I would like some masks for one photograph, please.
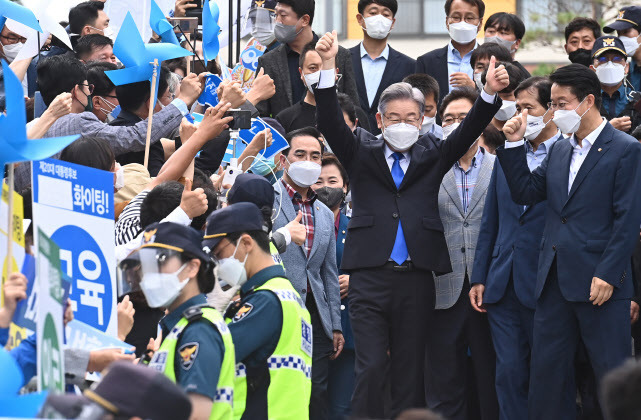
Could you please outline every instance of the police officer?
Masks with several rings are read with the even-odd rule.
[[[299,295],[285,276],[284,269],[273,261],[269,251],[270,245],[269,238],[260,210],[253,203],[238,203],[216,211],[209,216],[203,244],[217,264],[214,271],[218,283],[223,286],[241,285],[241,300],[227,310],[225,317],[235,343],[237,365],[234,389],[234,419],[307,420],[311,390],[312,336],[310,316]]]
[[[638,98],[634,99],[631,86],[626,76],[629,70],[624,44],[617,36],[602,36],[595,41],[592,51],[592,63],[591,67],[596,73],[601,85],[602,102],[601,107],[601,115],[607,119],[616,129],[629,133],[641,123],[641,117],[635,108]]]
[[[212,290],[214,282],[211,267],[211,259],[201,248],[202,235],[190,227],[167,222],[151,224],[143,233],[143,245],[120,263],[121,273],[120,279],[122,294],[141,289],[150,307],[167,309],[168,313],[161,321],[163,342],[148,363],[174,381],[188,394],[192,404],[192,419],[210,419],[227,420],[232,419],[232,403],[235,359],[232,337],[222,317],[215,309],[207,307],[204,294]]]
[[[272,227],[272,218],[274,214],[274,191],[273,187],[266,178],[255,174],[245,173],[237,177],[234,184],[227,194],[227,202],[229,205],[241,202],[249,202],[255,204],[261,211],[265,224],[271,233]],[[306,233],[306,229],[300,222],[302,215],[300,213],[296,219],[279,229],[271,235],[270,246],[270,252],[276,264],[283,265],[280,253],[284,253],[292,240],[299,245],[304,244]],[[276,212],[281,211],[278,208]]]

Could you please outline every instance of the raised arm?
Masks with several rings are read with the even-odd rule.
[[[331,148],[346,169],[350,171],[352,161],[356,155],[357,145],[357,139],[345,122],[337,97],[335,85],[336,56],[338,52],[338,44],[336,30],[331,33],[327,33],[317,42],[316,49],[323,61],[320,80],[315,90],[317,126],[329,144]]]
[[[492,55],[487,72],[486,83],[474,105],[466,117],[461,123],[459,127],[444,141],[439,143],[441,152],[441,168],[443,175],[449,171],[453,164],[457,161],[468,151],[471,146],[480,136],[501,106],[501,101],[496,97],[496,93],[506,88],[509,84],[509,76],[506,69],[503,65],[496,67],[496,59]]]
[[[521,115],[517,115],[505,124],[503,131],[508,141],[504,147],[498,149],[497,153],[501,166],[505,173],[512,197],[513,201],[521,205],[532,205],[545,200],[547,196],[546,175],[549,159],[554,149],[554,145],[550,150],[542,163],[534,172],[530,172],[527,163],[526,155],[524,149],[524,136],[527,125],[527,119],[528,111],[526,108]]]

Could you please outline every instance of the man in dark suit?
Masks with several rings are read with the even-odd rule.
[[[470,64],[471,55],[477,44],[476,37],[482,25],[485,8],[484,0],[447,0],[445,3],[446,25],[452,41],[447,46],[432,51],[420,56],[417,60],[416,72],[429,74],[438,81],[440,92],[439,104],[451,89],[473,83],[473,70]]]
[[[579,340],[583,341],[598,381],[609,371],[622,363],[630,354],[630,300],[633,295],[631,255],[638,238],[639,222],[641,218],[641,144],[630,136],[615,129],[600,116],[600,83],[595,73],[582,65],[574,64],[556,70],[551,76],[551,109],[555,111],[554,122],[561,132],[571,137],[556,142],[540,166],[534,172],[529,171],[522,143],[527,124],[527,111],[507,122],[503,130],[509,142],[497,152],[514,200],[520,205],[532,205],[547,199],[545,226],[540,248],[535,296],[537,300],[534,321],[529,398],[529,419],[573,418],[575,414],[574,359]]]
[[[530,356],[532,344],[532,331],[535,303],[534,288],[536,281],[539,246],[543,232],[546,202],[530,206],[523,206],[513,202],[504,172],[497,160],[495,164],[487,194],[471,279],[472,288],[470,292],[472,307],[479,312],[487,312],[494,346],[497,355],[496,370],[496,386],[501,419],[527,419],[527,408]],[[550,100],[551,83],[547,78],[535,77],[522,82],[515,91],[518,111],[528,108],[528,130],[526,134],[527,145],[524,153],[530,170],[536,169],[543,161],[554,143],[562,138],[552,120],[552,113],[547,111]]]
[[[303,100],[307,90],[301,79],[299,71],[299,61],[300,53],[307,44],[318,39],[311,27],[314,16],[315,0],[280,0],[276,7],[277,18],[274,32],[276,39],[281,45],[258,58],[257,74],[261,67],[274,81],[276,92],[274,96],[258,104],[256,104],[261,116],[270,116],[274,117],[281,111]],[[357,98],[357,91],[352,68],[351,57],[349,51],[341,47],[336,61],[338,70],[341,75],[338,85],[339,92],[345,93],[352,98]]]
[[[495,69],[495,59],[491,63],[487,85],[459,128],[444,143],[430,134],[418,138],[425,105],[423,94],[404,82],[389,86],[381,96],[376,122],[383,132],[381,139],[358,128],[353,134],[344,121],[336,96],[333,73],[338,46],[335,32],[325,35],[316,46],[323,61],[321,77],[316,91],[318,127],[349,174],[354,207],[348,230],[341,268],[351,273],[349,294],[351,318],[356,348],[356,384],[352,402],[353,416],[379,418],[384,417],[385,385],[391,383],[392,414],[396,415],[405,408],[424,406],[423,371],[426,335],[435,300],[432,272],[442,273],[451,272],[448,251],[438,210],[438,190],[443,177],[480,135],[500,106],[496,93],[509,85],[509,77],[502,66]],[[390,378],[385,377],[389,367]]]
[[[389,85],[399,82],[405,77],[415,72],[416,61],[392,48],[387,44],[388,37],[394,25],[398,5],[396,0],[359,0],[358,5],[358,13],[356,17],[359,24],[363,29],[364,39],[361,43],[350,49],[354,74],[360,102],[360,106],[368,115],[371,132],[376,135],[380,134],[376,121],[376,116],[380,95]]]

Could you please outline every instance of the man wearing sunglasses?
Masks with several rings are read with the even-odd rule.
[[[633,89],[626,78],[629,71],[629,66],[623,42],[616,36],[602,36],[595,41],[592,51],[592,63],[590,68],[595,71],[600,82],[602,99],[601,113],[615,128],[630,133],[641,121],[640,117],[633,107],[635,101],[631,101],[630,94]]]

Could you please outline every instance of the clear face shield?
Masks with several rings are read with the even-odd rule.
[[[140,249],[120,263],[118,273],[118,294],[120,298],[129,293],[142,291],[150,307],[154,308],[169,305],[180,293],[190,278],[180,279],[180,274],[188,263],[182,263],[181,252],[163,248],[150,247]]]
[[[252,8],[246,15],[243,25],[243,29],[251,28],[251,35],[255,38],[264,46],[268,46],[274,42],[275,38],[274,33],[274,29],[276,22],[276,14],[274,10],[263,8]]]

